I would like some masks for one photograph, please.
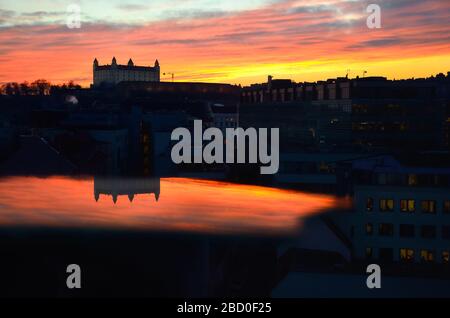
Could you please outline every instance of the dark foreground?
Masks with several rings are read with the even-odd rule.
[[[5,228],[0,231],[0,251],[1,257],[0,268],[1,282],[0,297],[190,297],[237,296],[268,297],[276,281],[277,274],[276,261],[276,239],[270,238],[242,237],[216,237],[186,234],[125,232],[100,230],[22,229]],[[78,264],[81,268],[81,289],[68,289],[65,281],[70,274],[65,272],[69,264]]]

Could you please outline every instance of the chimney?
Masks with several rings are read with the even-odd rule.
[[[272,83],[273,77],[274,76],[270,75],[268,77],[268,90],[270,91],[272,87]]]

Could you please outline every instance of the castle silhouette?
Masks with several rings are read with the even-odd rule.
[[[132,202],[135,196],[141,194],[149,194],[153,193],[157,202],[159,200],[160,192],[160,178],[131,178],[109,177],[94,177],[94,196],[97,203],[101,194],[112,196],[113,202],[117,203],[118,196],[127,195],[130,202]]]

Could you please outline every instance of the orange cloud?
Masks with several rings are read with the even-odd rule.
[[[347,69],[351,69],[351,75],[356,76],[366,70],[371,75],[382,75],[394,78],[417,77],[450,70],[450,24],[450,3],[446,1],[388,0],[380,1],[382,12],[382,28],[377,30],[367,29],[365,8],[369,2],[344,0],[316,1],[281,1],[258,9],[217,15],[209,14],[186,18],[168,19],[136,25],[113,23],[83,23],[81,29],[68,29],[64,25],[46,24],[18,25],[0,28],[0,82],[30,80],[45,78],[57,83],[72,80],[88,85],[91,81],[92,71],[92,61],[96,56],[101,63],[109,63],[113,55],[124,64],[130,56],[138,64],[151,65],[157,57],[161,61],[162,72],[175,72],[175,80],[236,83],[247,84],[264,80],[268,74],[278,77],[288,77],[300,81],[312,81],[345,74]]]

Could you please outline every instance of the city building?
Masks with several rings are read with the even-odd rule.
[[[255,109],[268,113],[267,117],[290,131],[291,139],[294,135],[300,145],[314,145],[320,148],[358,147],[367,151],[378,151],[395,150],[399,148],[411,150],[449,150],[450,104],[450,73],[424,79],[390,80],[383,77],[348,78],[344,77],[311,83],[296,83],[289,80],[274,80],[270,76],[267,83],[251,85],[242,89],[241,98],[241,118],[245,122],[246,110],[250,108],[249,119],[255,113]],[[284,125],[282,118],[290,108],[297,108],[296,124]],[[264,105],[270,107],[260,108]]]
[[[225,106],[221,104],[215,104],[210,108],[212,108],[213,120],[213,127],[219,128],[225,135],[226,131],[226,128],[237,128],[239,125],[238,121],[239,119],[238,109],[236,105],[232,106]]]
[[[6,158],[0,162],[0,176],[27,176],[70,175],[77,172],[77,167],[70,161],[48,143],[45,139],[38,136],[30,135],[23,135],[18,137],[16,149],[10,152]]]
[[[93,86],[111,85],[115,85],[121,82],[128,81],[158,82],[160,81],[160,66],[158,60],[156,60],[153,67],[149,66],[136,66],[130,57],[127,65],[123,65],[117,64],[117,60],[114,56],[110,65],[99,65],[98,59],[94,59],[93,66]]]
[[[352,166],[354,183],[354,213],[347,219],[343,219],[340,225],[349,237],[352,243],[352,252],[354,260],[364,260],[382,262],[450,264],[450,179],[449,154],[423,153],[419,155],[407,155],[395,158],[391,156],[382,156],[354,161]]]
[[[343,180],[348,173],[345,168],[341,168],[342,164],[351,161],[366,157],[367,155],[363,153],[315,152],[311,153],[305,152],[300,152],[296,153],[280,153],[280,164],[279,171],[274,177],[274,181],[279,185],[294,187],[319,192],[327,192],[337,194],[342,194],[348,192],[348,186],[344,186]]]

